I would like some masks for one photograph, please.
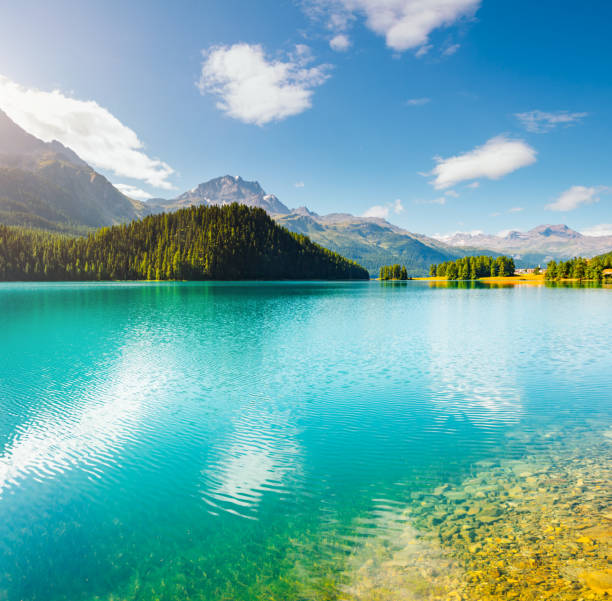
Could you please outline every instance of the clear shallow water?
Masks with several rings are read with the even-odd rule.
[[[550,428],[582,427],[595,417],[605,428],[612,423],[610,380],[612,315],[612,291],[603,289],[526,287],[492,288],[431,287],[426,283],[388,284],[372,283],[162,284],[2,284],[0,292],[0,600],[187,599],[326,599],[341,595],[351,561],[418,492],[462,481],[478,461],[520,458],[548,444],[535,434]]]

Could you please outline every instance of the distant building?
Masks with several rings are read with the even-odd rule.
[[[515,270],[515,274],[520,275],[534,274],[536,270],[537,269],[539,269],[539,273],[541,274],[545,273],[545,269],[540,268],[518,268],[516,269]]]

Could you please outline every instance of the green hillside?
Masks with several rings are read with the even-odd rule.
[[[0,280],[8,281],[119,280],[220,280],[268,279],[368,279],[368,272],[357,264],[313,243],[305,236],[294,234],[279,226],[263,210],[235,204],[224,206],[192,207],[169,214],[154,215],[128,224],[102,228],[86,237],[71,237],[0,225]]]
[[[591,259],[591,262],[595,263],[599,265],[603,268],[612,268],[612,251],[607,253],[596,256]]]

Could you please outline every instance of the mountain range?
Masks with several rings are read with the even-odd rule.
[[[465,255],[461,248],[457,251],[437,240],[409,232],[391,224],[384,219],[363,217],[339,213],[321,216],[303,207],[291,210],[274,195],[266,193],[258,182],[247,181],[238,176],[226,175],[206,182],[173,199],[154,199],[146,203],[152,212],[172,211],[192,205],[230,204],[234,202],[264,209],[281,225],[294,232],[306,235],[319,244],[352,259],[365,267],[372,273],[377,272],[381,265],[391,263],[404,263],[412,274],[425,273],[431,263],[453,259]]]
[[[576,255],[591,256],[612,250],[612,236],[585,236],[563,225],[541,225],[525,233],[513,231],[504,236],[458,234],[438,239],[411,232],[379,218],[361,217],[343,213],[319,215],[304,207],[290,209],[273,194],[268,194],[258,182],[245,180],[238,176],[227,175],[209,180],[171,199],[157,198],[144,202],[129,198],[69,149],[57,141],[45,142],[27,133],[0,110],[0,223],[30,227],[73,234],[82,234],[98,227],[127,222],[151,214],[173,211],[193,205],[226,205],[234,202],[266,210],[278,223],[291,231],[309,236],[313,241],[363,265],[372,273],[376,273],[381,265],[399,263],[406,265],[410,275],[420,275],[427,272],[429,265],[473,254],[511,254],[519,266],[528,266],[554,259],[566,259]]]
[[[532,264],[537,263],[545,263],[553,259],[567,259],[577,256],[590,257],[607,252],[612,248],[612,236],[587,236],[562,224],[554,225],[547,224],[538,226],[526,232],[511,231],[502,236],[482,234],[458,233],[441,238],[441,241],[455,248],[461,248],[470,253],[476,249],[489,249],[496,252],[511,255],[519,262]]]

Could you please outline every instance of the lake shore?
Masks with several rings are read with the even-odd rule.
[[[414,280],[425,281],[435,281],[439,282],[454,281],[474,281],[488,283],[508,283],[512,284],[519,283],[544,284],[546,281],[544,275],[522,274],[521,275],[509,276],[495,276],[482,278],[478,278],[475,280],[449,280],[447,277],[441,276],[415,277]]]
[[[497,276],[480,278],[473,280],[450,280],[443,276],[414,277],[412,279],[416,281],[435,282],[477,282],[489,284],[498,284],[533,285],[542,286],[551,283],[594,283],[595,280],[584,279],[580,280],[575,278],[565,278],[558,280],[546,280],[544,274],[535,275],[531,274],[521,274],[513,276]],[[610,282],[604,281],[600,283],[605,286]]]

